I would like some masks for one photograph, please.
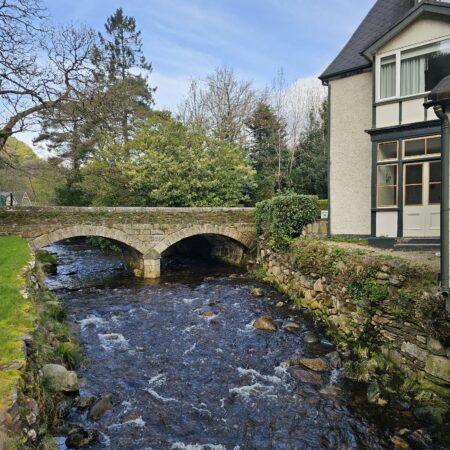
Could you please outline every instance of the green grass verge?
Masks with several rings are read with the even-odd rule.
[[[32,305],[31,301],[24,299],[20,292],[24,285],[24,280],[20,277],[20,273],[30,259],[31,253],[26,240],[13,236],[1,236],[0,241],[0,368],[5,367],[16,361],[24,362],[24,356],[21,351],[21,342],[18,338],[29,332],[32,322],[31,313]],[[9,401],[7,394],[19,375],[18,370],[0,370],[0,408],[7,405]]]

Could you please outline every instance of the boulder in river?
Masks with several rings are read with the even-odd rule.
[[[300,325],[295,322],[291,321],[289,321],[283,325],[283,329],[284,329],[289,332],[293,332],[299,329],[300,327]]]
[[[272,317],[270,316],[263,316],[255,320],[254,325],[255,328],[260,330],[269,331],[273,332],[277,330],[277,327]]]
[[[199,315],[206,318],[210,318],[215,316],[216,314],[214,312],[210,311],[205,311],[203,312]]]
[[[88,409],[96,403],[98,399],[96,396],[90,395],[86,395],[88,396],[82,396],[78,398],[75,402],[76,408],[80,410],[84,410]]]
[[[252,288],[250,292],[252,296],[257,297],[264,297],[264,291],[260,288],[254,287],[256,288]]]
[[[69,430],[67,438],[65,442],[66,446],[70,448],[78,449],[87,447],[94,443],[98,440],[99,435],[96,430],[87,430],[79,425],[75,425]]]
[[[293,377],[298,380],[304,383],[315,384],[320,384],[323,382],[322,377],[319,373],[314,372],[307,370],[305,370],[299,367],[293,367],[290,371]]]
[[[314,344],[319,342],[319,338],[315,333],[311,332],[306,332],[303,338],[303,339],[305,343],[310,344]]]
[[[55,392],[77,392],[79,389],[79,385],[77,375],[75,371],[69,371],[64,367],[60,365],[54,364],[48,364],[43,367],[43,381],[45,385],[50,391]]]
[[[318,372],[324,372],[328,370],[329,370],[328,362],[323,358],[303,358],[299,360],[300,365],[301,365],[313,371]]]
[[[113,408],[112,397],[111,395],[106,395],[96,402],[90,409],[88,413],[88,419],[91,420],[97,420],[105,413]]]

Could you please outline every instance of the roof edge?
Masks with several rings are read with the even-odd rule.
[[[379,38],[375,41],[365,50],[361,54],[368,59],[371,59],[376,51],[382,46],[402,31],[417,19],[425,13],[433,13],[445,15],[450,15],[450,3],[444,3],[440,4],[432,3],[422,2],[413,9],[402,19]]]

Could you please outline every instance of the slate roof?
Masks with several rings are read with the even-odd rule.
[[[405,17],[415,4],[414,0],[378,0],[345,46],[335,59],[322,74],[319,78],[323,81],[335,76],[356,70],[372,67],[372,63],[367,60],[362,54],[368,47],[392,28],[396,24]]]

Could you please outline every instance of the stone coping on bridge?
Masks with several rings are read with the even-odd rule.
[[[3,207],[2,209],[9,211],[21,210],[44,211],[56,211],[79,212],[84,212],[88,211],[97,212],[194,212],[192,213],[199,212],[251,212],[256,209],[252,207],[90,207],[78,207],[56,206],[16,206],[12,207]]]

